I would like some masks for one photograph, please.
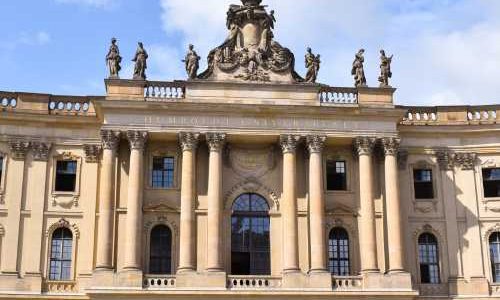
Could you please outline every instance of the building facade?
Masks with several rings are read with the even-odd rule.
[[[119,79],[116,42],[108,55],[110,78],[106,80],[106,96],[63,96],[17,92],[0,92],[0,299],[192,299],[196,298],[231,299],[311,298],[316,299],[490,299],[500,297],[500,106],[406,107],[393,105],[394,89],[388,86],[387,62],[382,61],[381,88],[367,88],[359,52],[353,65],[356,88],[339,88],[315,83],[321,59],[310,51],[305,55],[308,72],[304,80],[294,70],[294,54],[273,40],[274,12],[268,13],[258,0],[231,6],[228,15],[228,39],[209,54],[207,71],[197,74],[199,58],[191,47],[185,61],[190,81],[156,82],[145,80],[146,51],[139,45],[134,80]]]

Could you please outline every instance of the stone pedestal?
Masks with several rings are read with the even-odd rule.
[[[410,292],[413,291],[412,284],[411,275],[406,272],[394,272],[389,274],[375,273],[367,273],[363,274],[363,289],[382,290],[391,289],[399,291],[406,291]]]
[[[282,287],[286,289],[302,289],[308,286],[308,282],[309,280],[308,276],[299,271],[295,271],[297,272],[289,272],[283,273],[282,278]]]
[[[119,287],[134,288],[142,288],[143,284],[143,274],[142,270],[135,269],[131,269],[129,270],[125,270],[118,273],[117,279],[117,283]]]
[[[199,273],[195,272],[186,272],[180,273],[176,275],[176,288],[200,288],[222,290],[226,290],[227,282],[226,283],[227,277],[225,272],[212,272]]]
[[[328,272],[324,271],[326,272],[314,272],[310,274],[309,274],[307,283],[309,288],[318,289],[324,289],[327,291],[331,291],[332,289],[332,275]]]
[[[97,269],[93,271],[92,278],[91,277],[90,284],[91,288],[96,288],[111,287],[115,286],[116,273],[113,270],[109,269]]]
[[[471,278],[467,280],[463,278],[457,278],[449,279],[449,292],[450,296],[454,296],[458,295],[463,296],[486,296],[490,294],[489,288],[489,284],[485,277],[480,277],[478,278]]]

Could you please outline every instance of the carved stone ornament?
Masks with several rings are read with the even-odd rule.
[[[140,131],[127,131],[127,138],[129,142],[130,148],[134,150],[143,150],[147,141],[148,137],[148,132]]]
[[[238,175],[245,178],[260,178],[267,174],[275,168],[276,164],[276,153],[275,146],[260,148],[255,148],[239,147],[232,145],[230,145],[226,148],[228,152],[228,157],[229,167]]]
[[[455,163],[463,170],[473,170],[477,159],[477,154],[473,153],[456,153],[455,156]]]
[[[75,237],[75,238],[79,238],[80,234],[79,228],[78,228],[76,224],[70,224],[66,219],[62,218],[60,220],[50,226],[45,232],[46,237],[48,237],[57,229],[62,228],[66,228],[70,229]]]
[[[382,140],[382,144],[385,156],[394,156],[398,154],[398,150],[400,145],[400,141],[402,141],[398,138],[383,138]]]
[[[226,25],[228,30],[228,35],[224,42],[209,53],[207,70],[198,76],[199,79],[205,79],[221,81],[226,80],[253,81],[265,82],[270,81],[287,83],[301,82],[305,81],[295,72],[295,58],[292,52],[275,41],[273,31],[276,20],[274,12],[268,13],[265,6],[261,5],[261,1],[255,0],[242,0],[242,5],[230,5],[227,15]]]
[[[295,153],[297,146],[301,139],[301,137],[296,135],[281,135],[280,138],[280,145],[282,149],[283,154],[288,153]]]
[[[354,146],[356,151],[359,156],[364,155],[371,155],[373,152],[376,142],[376,138],[370,137],[357,137],[354,142]]]
[[[403,150],[403,149],[398,151],[398,157],[397,155],[398,162],[398,166],[399,170],[406,170],[407,166],[408,159],[408,155],[409,155],[407,150]]]
[[[101,136],[102,145],[103,149],[111,150],[116,151],[118,148],[120,141],[120,132],[116,131],[108,130],[101,130],[100,134]]]
[[[30,145],[30,143],[22,140],[11,140],[13,141],[9,141],[9,146],[12,159],[17,160],[24,160],[29,149]]]
[[[206,135],[207,143],[209,147],[210,151],[218,152],[221,151],[225,143],[226,138],[226,134],[224,133],[207,133]]]
[[[323,151],[327,137],[325,136],[312,135],[314,136],[307,136],[306,140],[307,142],[307,146],[310,153],[320,153]]]
[[[100,145],[84,145],[85,159],[86,162],[89,163],[97,163],[99,160],[99,158],[102,148]]]
[[[51,145],[50,143],[34,142],[31,145],[33,153],[33,159],[36,161],[44,161],[44,162],[48,161]]]
[[[449,170],[453,169],[454,155],[450,152],[446,150],[440,150],[436,152],[437,161],[439,166],[441,170]]]
[[[179,133],[179,142],[181,147],[183,151],[195,151],[198,145],[200,134],[198,133],[186,132],[183,132]]]

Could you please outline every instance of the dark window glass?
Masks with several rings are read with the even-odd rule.
[[[340,161],[328,160],[327,163],[327,190],[334,191],[340,191],[347,190],[346,161]]]
[[[0,158],[0,184],[2,183],[1,180],[2,180],[3,168],[3,159],[5,158],[1,157]]]
[[[174,157],[154,157],[153,160],[152,181],[152,188],[172,188],[174,185]]]
[[[49,280],[60,281],[66,281],[71,280],[72,252],[72,232],[67,228],[59,228],[53,232],[51,242],[50,254],[49,276]]]
[[[489,240],[490,256],[491,263],[492,277],[494,282],[500,282],[500,234],[499,232],[495,232],[490,236]]]
[[[437,240],[435,236],[429,233],[424,233],[419,236],[418,242],[419,254],[420,271],[421,283],[428,284],[440,284],[439,257],[439,253]]]
[[[163,225],[158,225],[153,228],[151,232],[150,247],[150,261],[149,268],[151,274],[171,274],[172,271],[171,266],[172,254],[171,256],[172,240],[171,230],[167,226]]]
[[[234,201],[231,228],[231,270],[233,275],[270,275],[270,247],[269,232],[270,228],[269,207],[266,200],[257,194],[243,194]]]
[[[329,236],[328,252],[329,254],[329,270],[332,275],[339,276],[350,276],[349,247],[349,241],[348,234],[346,230],[342,228],[335,228],[330,231]]]
[[[419,169],[414,171],[414,183],[415,199],[430,199],[434,198],[432,170],[427,169]]]
[[[500,197],[500,168],[488,168],[482,170],[483,178],[484,197],[490,198],[493,197]]]
[[[77,161],[57,161],[56,174],[55,190],[62,192],[71,192],[75,191],[76,183],[76,179]]]

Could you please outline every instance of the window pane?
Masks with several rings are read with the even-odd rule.
[[[49,272],[49,280],[71,280],[72,254],[72,235],[71,231],[67,228],[59,228],[53,232],[52,236],[50,253]]]
[[[420,277],[421,283],[434,284],[440,283],[439,268],[439,256],[438,245],[437,240],[435,236],[429,233],[424,233],[419,236],[418,241],[419,256],[420,272]]]
[[[346,171],[346,165],[345,161],[338,161],[328,160],[326,164],[327,182],[327,190],[335,191],[338,190],[347,190]]]
[[[150,247],[150,268],[149,272],[152,274],[171,274],[171,255],[172,239],[171,230],[167,226],[163,225],[158,225],[153,228],[151,232]]]
[[[433,199],[434,195],[432,175],[432,170],[420,169],[422,170],[414,170],[414,183],[415,199]]]
[[[346,276],[350,275],[349,246],[349,242],[348,235],[346,230],[342,228],[335,228],[330,231],[328,244],[329,246],[328,252],[329,256],[329,270],[332,275],[339,276]]]
[[[482,170],[483,178],[484,197],[490,198],[495,197],[500,197],[500,168],[488,168]]]
[[[174,185],[174,157],[154,157],[153,160],[152,180],[151,185],[155,188],[172,188]]]
[[[56,174],[55,190],[63,192],[70,192],[75,191],[76,181],[76,177],[77,161],[57,161]]]

